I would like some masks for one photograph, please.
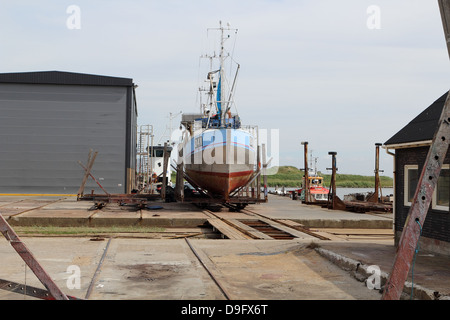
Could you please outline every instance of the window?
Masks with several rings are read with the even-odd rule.
[[[418,166],[416,165],[405,165],[404,170],[404,205],[407,206],[411,206],[415,193],[418,184],[419,176]]]
[[[446,164],[442,167],[438,181],[433,194],[432,201],[432,209],[445,211],[449,211],[450,193],[450,165]],[[404,170],[404,206],[411,206],[417,187],[420,174],[419,170],[417,165],[405,165]]]
[[[444,165],[441,170],[440,174],[435,190],[433,194],[433,204],[432,208],[438,210],[442,210],[449,211],[450,187],[450,165]]]
[[[153,154],[150,154],[150,157],[157,157],[155,158],[163,157],[164,153],[164,150],[162,149],[153,149]]]

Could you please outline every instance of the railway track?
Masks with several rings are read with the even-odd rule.
[[[239,212],[247,217],[236,219],[227,217],[227,214],[219,214],[206,209],[202,212],[209,217],[208,222],[215,230],[220,232],[224,238],[239,240],[254,239],[265,240],[286,240],[303,239],[333,241],[345,241],[362,240],[366,241],[375,240],[393,240],[393,235],[391,229],[357,229],[309,228],[297,222],[287,219],[275,219],[258,213],[248,209],[244,209]]]
[[[224,217],[210,210],[203,210],[203,212],[208,218],[208,222],[212,227],[220,232],[225,238],[236,240],[247,240],[251,239],[266,240],[320,239],[321,240],[329,240],[328,238],[313,232],[302,225],[291,220],[281,219],[283,220],[272,219],[247,209],[239,211],[247,216],[245,219],[236,219]],[[200,252],[196,250],[194,245],[188,238],[184,238],[188,246],[212,280],[221,292],[226,300],[232,300],[232,296],[227,290],[216,275],[217,271],[214,270],[214,266],[208,266],[208,259]]]
[[[201,255],[194,247],[187,237],[185,240],[188,246],[200,263],[205,270],[216,285],[226,300],[231,300],[231,296],[227,290],[223,285],[219,279],[215,276],[213,271],[205,262]]]
[[[274,219],[257,213],[247,209],[244,209],[240,212],[245,214],[249,218],[241,219],[236,219],[224,217],[210,210],[204,210],[203,213],[208,216],[208,222],[213,228],[217,230],[225,237],[229,239],[240,240],[256,239],[261,240],[274,240],[313,239],[327,240],[331,240],[324,236],[310,230],[306,227],[294,221],[286,219]]]

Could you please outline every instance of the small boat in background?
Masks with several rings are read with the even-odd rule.
[[[311,199],[311,201],[328,201],[329,189],[323,186],[323,177],[317,176],[319,175],[315,175],[313,176],[309,176],[309,191]],[[300,198],[303,202],[305,199],[305,190],[303,187],[298,190],[298,194],[300,195]],[[305,186],[304,179],[303,179],[302,185]]]
[[[299,199],[306,202],[324,202],[328,201],[330,190],[324,186],[324,178],[317,173],[317,164],[314,169],[310,168],[308,172],[309,184],[309,192],[310,196],[309,200],[304,198],[306,198],[305,185],[305,175],[302,179],[302,187],[291,192],[297,194]]]

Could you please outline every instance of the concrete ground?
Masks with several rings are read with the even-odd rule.
[[[375,213],[362,214],[324,209],[316,206],[308,206],[284,197],[269,195],[269,203],[250,206],[242,213],[223,211],[216,214],[239,219],[248,219],[251,211],[275,219],[290,219],[301,223],[320,234],[328,236],[331,240],[309,238],[289,240],[242,240],[186,238],[171,239],[133,238],[116,235],[112,238],[76,237],[49,237],[23,236],[22,239],[50,275],[66,294],[92,300],[223,300],[228,298],[234,300],[378,300],[381,296],[378,290],[370,290],[364,281],[370,276],[361,272],[363,266],[377,265],[383,273],[389,273],[395,256],[392,232],[392,215]],[[166,228],[166,232],[177,230],[197,230],[209,218],[201,210],[188,204],[160,203],[162,209],[136,211],[129,208],[112,205],[102,210],[92,210],[92,203],[64,197],[21,197],[1,196],[0,201],[0,212],[14,228],[37,225],[72,226],[157,226]],[[450,257],[419,252],[415,266],[415,298],[447,298],[450,294]],[[36,287],[44,288],[5,239],[0,240],[0,278]],[[27,296],[0,290],[0,299],[32,299]],[[103,264],[97,269],[103,257]]]
[[[269,203],[248,206],[248,209],[263,215],[276,219],[291,219],[303,224],[308,227],[319,228],[351,228],[372,229],[376,228],[383,229],[392,229],[393,218],[392,213],[388,214],[376,212],[363,214],[346,211],[336,210],[331,210],[312,205],[305,205],[298,201],[292,200],[288,197],[269,195]]]
[[[308,243],[296,241],[264,241],[252,240],[243,242],[238,240],[190,240],[193,246],[231,300],[275,300],[279,299],[298,300],[366,300],[379,299],[380,295],[377,291],[369,290],[364,284],[349,276],[348,273],[322,257],[315,251],[307,248]],[[154,300],[226,300],[225,296],[211,278],[190,249],[185,240],[112,239],[100,273],[93,285],[89,300],[121,300],[125,299]],[[108,241],[91,241],[85,238],[25,238],[25,242],[44,268],[54,279],[56,283],[66,294],[80,298],[86,298],[86,294]],[[2,259],[0,278],[40,288],[44,288],[7,242],[3,241],[0,245],[0,255]],[[15,293],[0,290],[0,299],[32,299]],[[80,288],[72,288],[75,284],[70,266],[78,266],[80,271]]]
[[[0,212],[5,218],[9,218],[10,225],[33,225],[82,226],[133,225],[172,227],[194,227],[207,221],[207,216],[198,208],[193,205],[185,203],[157,203],[163,208],[159,210],[149,210],[135,211],[126,206],[122,207],[112,203],[102,210],[93,210],[93,202],[87,201],[77,201],[75,197],[60,197],[38,196],[32,197],[0,196]],[[308,227],[329,228],[392,228],[392,215],[378,214],[360,214],[351,212],[325,209],[318,206],[312,206],[304,205],[299,201],[290,200],[289,198],[270,195],[268,203],[250,205],[245,209],[276,219],[291,219],[303,224]],[[223,211],[226,216],[243,217],[249,217],[244,214],[232,213],[227,211]]]

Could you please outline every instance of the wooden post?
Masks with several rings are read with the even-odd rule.
[[[89,172],[89,175],[97,184],[108,196],[110,195],[102,186],[96,178]],[[88,172],[88,169],[79,161],[78,160],[79,165],[87,172]]]
[[[92,157],[91,158],[92,153],[92,149],[91,148],[88,157],[87,169],[86,167],[85,169],[85,174],[83,178],[82,183],[77,193],[78,197],[82,197],[84,192],[85,185],[90,174],[90,172],[92,168],[96,157],[98,153],[97,151],[94,153]]]

